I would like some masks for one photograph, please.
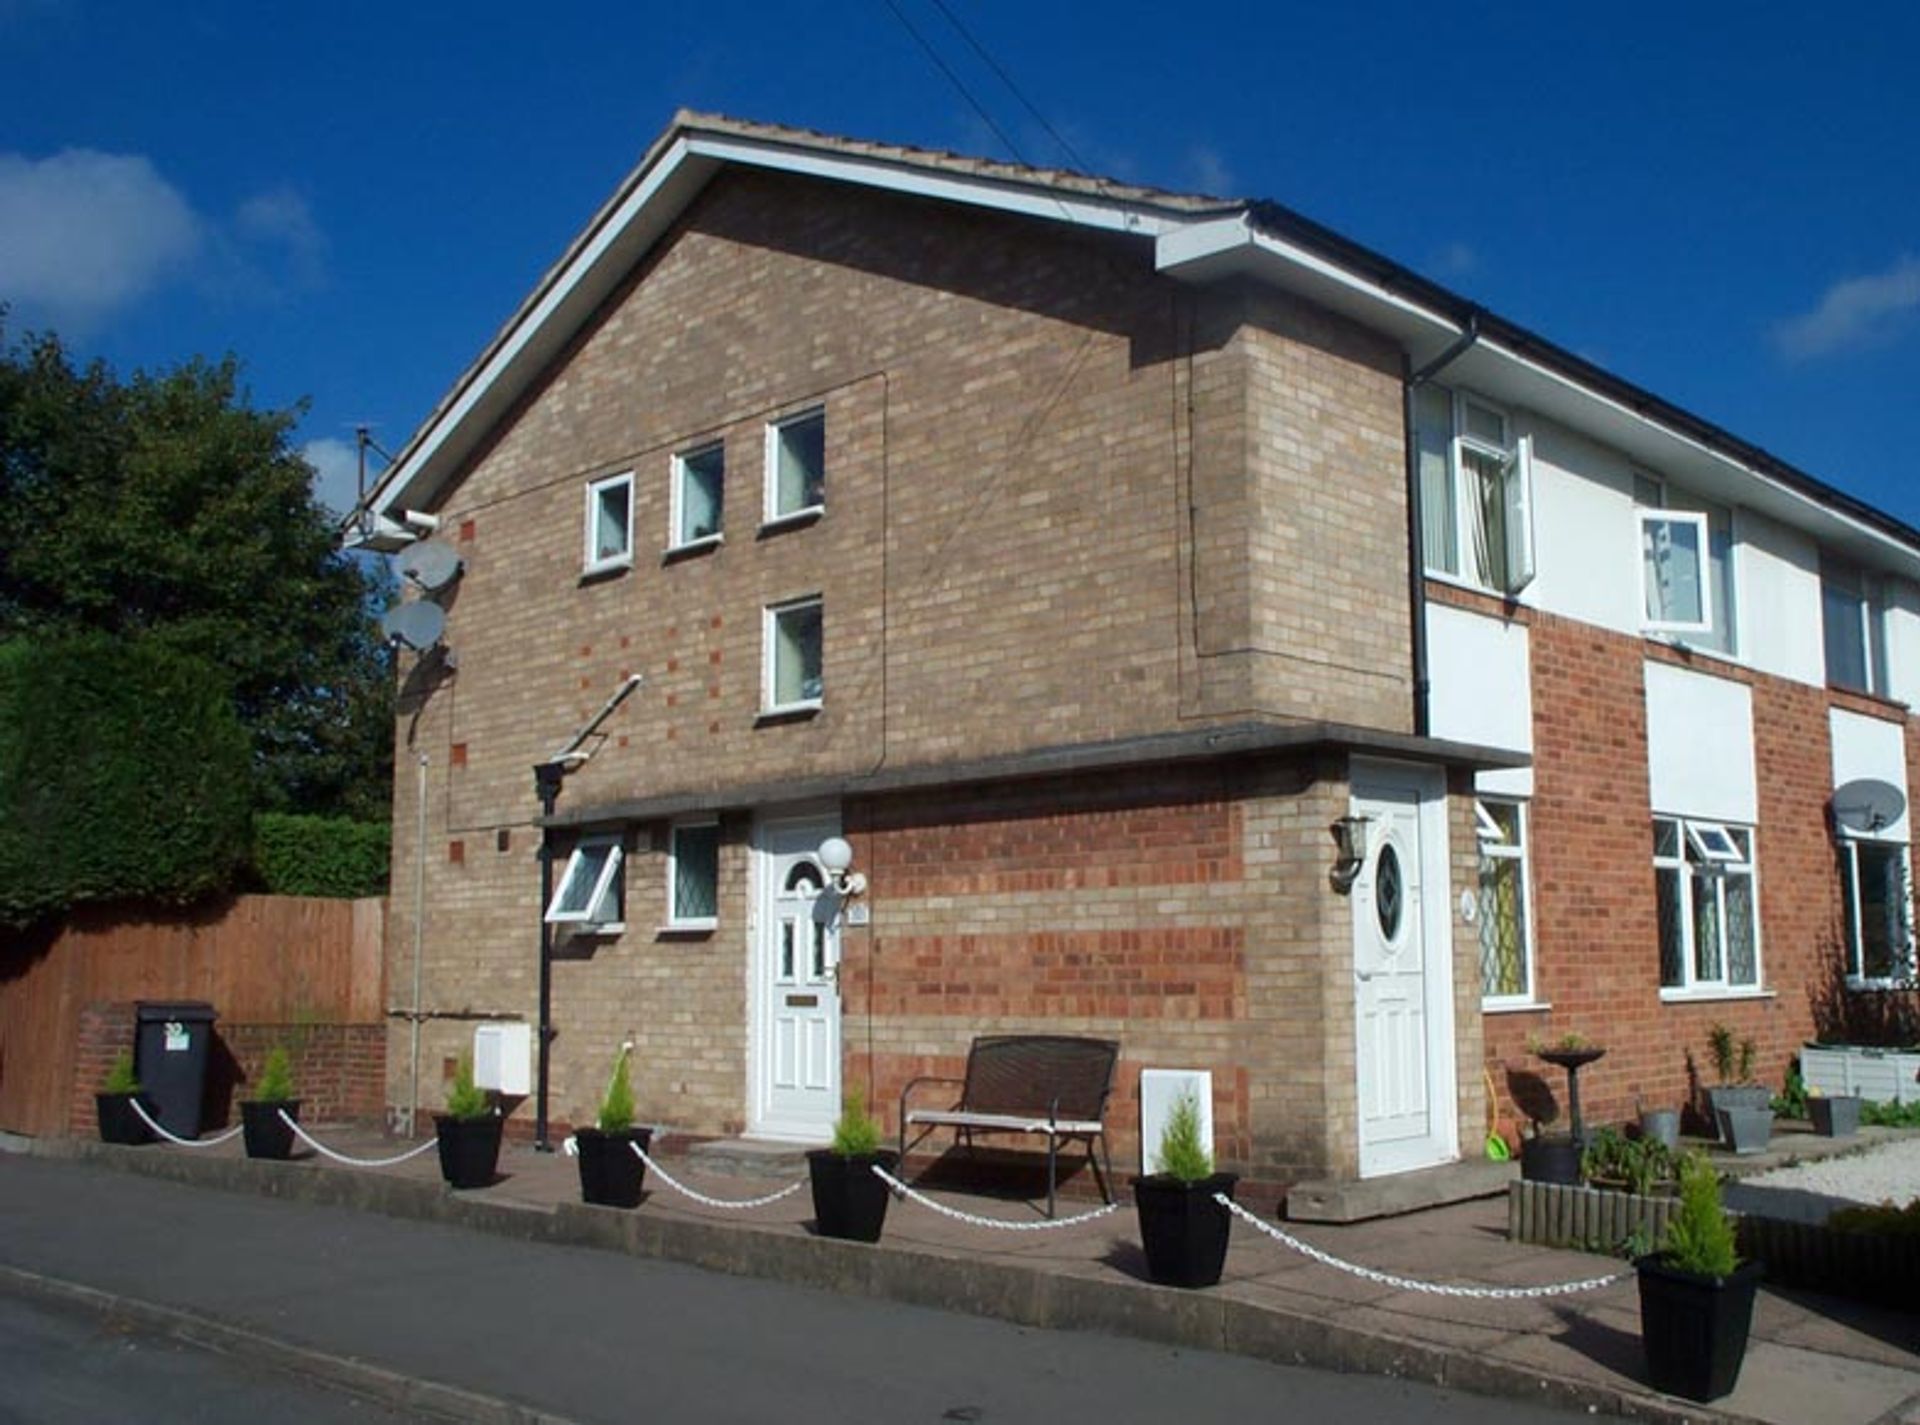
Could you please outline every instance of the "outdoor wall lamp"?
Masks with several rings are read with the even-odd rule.
[[[823,841],[817,849],[817,858],[829,877],[832,890],[842,901],[860,897],[867,890],[867,879],[863,873],[849,871],[853,861],[853,848],[844,838],[833,836]]]
[[[1329,831],[1336,845],[1337,857],[1329,877],[1334,890],[1345,894],[1357,878],[1366,860],[1368,845],[1367,829],[1371,817],[1349,815],[1337,819],[1330,824]]]

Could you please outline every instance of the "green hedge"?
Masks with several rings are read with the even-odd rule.
[[[252,773],[248,737],[232,711],[230,688],[212,664],[151,642],[85,634],[49,640],[0,643],[0,923],[22,925],[82,903],[136,899],[166,905],[182,905],[228,887],[246,862],[251,828]]]
[[[387,888],[391,832],[387,822],[371,823],[342,818],[270,813],[255,818],[254,867],[266,891],[277,894],[349,898],[384,894]]]

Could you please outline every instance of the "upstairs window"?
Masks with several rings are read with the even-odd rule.
[[[1825,557],[1821,561],[1822,613],[1827,682],[1835,687],[1884,695],[1887,689],[1884,610],[1877,582],[1858,567]]]
[[[1653,830],[1661,989],[1675,994],[1752,991],[1760,987],[1760,972],[1752,829],[1710,821],[1656,817]]]
[[[630,566],[632,556],[632,501],[633,479],[630,472],[595,481],[588,485],[586,497],[584,572],[590,574]]]
[[[823,604],[817,596],[767,608],[766,617],[765,712],[774,713],[820,708],[823,696]]]
[[[1903,843],[1844,837],[1839,847],[1849,982],[1861,988],[1881,988],[1907,984],[1914,972],[1912,914],[1909,879],[1909,848]]]
[[[711,929],[717,924],[719,827],[716,822],[677,824],[671,829],[668,874],[669,927],[679,929]]]
[[[768,480],[765,517],[768,523],[814,515],[824,509],[825,469],[825,410],[817,408],[769,427],[767,460]]]
[[[684,549],[717,542],[721,539],[724,489],[724,445],[716,444],[675,456],[673,462],[671,548]]]
[[[1423,557],[1428,572],[1451,576],[1496,593],[1511,596],[1531,582],[1535,572],[1531,509],[1531,441],[1514,436],[1507,413],[1479,398],[1427,384],[1416,392],[1416,450],[1421,492]]]
[[[1475,805],[1478,834],[1478,912],[1483,1001],[1489,1006],[1532,1003],[1533,986],[1528,897],[1527,852],[1524,803],[1481,797]]]
[[[584,930],[603,931],[619,929],[623,920],[623,849],[617,837],[595,837],[581,840],[569,857],[544,916],[549,923],[575,926]]]
[[[1635,476],[1640,578],[1643,596],[1643,626],[1648,632],[1679,635],[1690,644],[1733,653],[1732,518],[1730,509],[1685,497],[1655,477]]]

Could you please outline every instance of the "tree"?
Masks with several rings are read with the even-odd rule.
[[[76,369],[55,336],[29,337],[0,351],[0,639],[42,639],[89,631],[153,644],[201,659],[219,670],[250,742],[256,804],[262,809],[383,819],[388,813],[391,763],[391,689],[374,618],[384,592],[379,579],[336,550],[333,521],[312,496],[312,470],[287,442],[300,412],[263,412],[250,407],[236,359],[190,361],[176,368],[119,380],[100,362]]]

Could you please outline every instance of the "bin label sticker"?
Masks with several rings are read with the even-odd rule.
[[[190,1044],[189,1035],[185,1025],[177,1021],[167,1021],[164,1026],[164,1052],[185,1052],[189,1050]]]

